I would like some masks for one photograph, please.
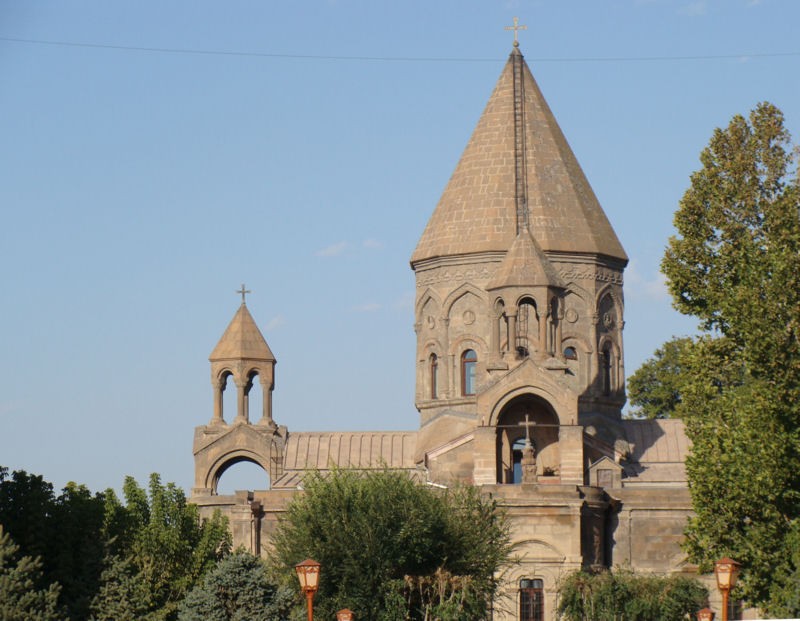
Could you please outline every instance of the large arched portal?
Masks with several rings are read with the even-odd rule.
[[[550,404],[539,396],[527,394],[515,398],[505,406],[498,419],[497,432],[497,482],[505,484],[521,483],[521,461],[526,438],[530,439],[536,459],[536,473],[538,477],[558,476],[560,468],[559,433],[558,418]]]

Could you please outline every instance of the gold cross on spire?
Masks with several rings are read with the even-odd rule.
[[[513,47],[519,47],[518,36],[518,30],[527,30],[527,25],[521,25],[523,26],[518,25],[519,19],[516,15],[513,19],[513,26],[508,26],[504,27],[505,30],[510,31],[514,30],[514,38]]]
[[[251,293],[251,291],[245,289],[245,285],[243,284],[242,283],[241,288],[242,289],[235,291],[240,294],[241,294],[242,298],[242,304],[245,306],[246,302],[245,298],[246,294]]]

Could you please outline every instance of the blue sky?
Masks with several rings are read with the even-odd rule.
[[[297,1],[118,0],[28,1],[0,0],[0,378],[0,464],[42,474],[59,487],[73,479],[95,490],[119,486],[127,473],[143,481],[152,470],[188,489],[193,485],[192,432],[213,414],[208,356],[239,305],[236,289],[244,282],[252,291],[247,304],[278,359],[274,414],[289,430],[415,429],[413,304],[414,282],[408,259],[463,149],[511,49],[512,36],[503,29],[516,14],[529,29],[520,34],[521,49],[632,261],[626,272],[625,367],[630,374],[670,335],[690,333],[695,323],[672,310],[658,268],[677,204],[712,130],[767,99],[783,110],[793,135],[800,136],[799,42],[800,3],[793,0],[523,0]],[[250,471],[224,476],[223,488],[245,483]]]

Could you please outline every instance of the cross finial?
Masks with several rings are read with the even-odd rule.
[[[504,27],[505,30],[514,32],[514,38],[513,47],[519,47],[518,36],[518,30],[527,30],[527,26],[525,25],[520,26],[518,23],[519,22],[519,18],[515,16],[513,19],[513,26],[508,26]]]
[[[241,294],[242,298],[242,305],[246,305],[246,300],[245,298],[246,294],[251,293],[251,291],[250,290],[246,290],[245,287],[244,283],[243,283],[240,290],[237,290],[237,293]]]

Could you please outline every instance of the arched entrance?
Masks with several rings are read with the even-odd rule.
[[[526,437],[529,437],[535,451],[536,463],[536,473],[538,477],[558,476],[560,468],[559,433],[558,418],[550,404],[540,397],[528,394],[517,397],[506,405],[498,418],[497,431],[497,482],[504,484],[516,484],[521,482],[521,459]]]

